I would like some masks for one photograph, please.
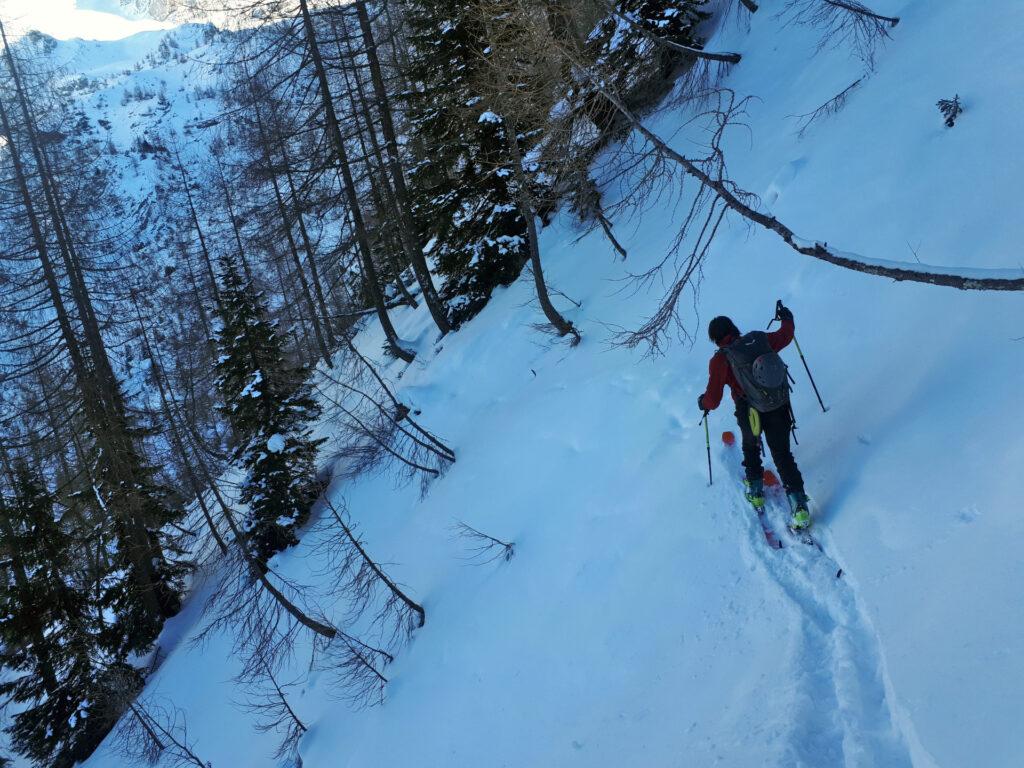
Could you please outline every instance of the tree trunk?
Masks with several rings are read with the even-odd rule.
[[[44,377],[40,376],[36,381],[43,401],[45,416],[49,427],[53,435],[55,443],[55,449],[63,478],[61,482],[60,478],[57,484],[61,485],[71,480],[73,476],[66,454],[66,443],[62,443],[60,439],[60,432],[49,393],[47,384]]]
[[[195,302],[199,319],[208,345],[213,339],[212,327],[206,309],[202,300],[202,296],[191,260],[184,245],[182,245],[182,257],[185,262],[192,290],[193,299]]]
[[[294,182],[286,145],[282,139],[278,141],[296,221],[306,254],[306,260],[310,274],[310,281],[313,287],[316,300],[323,320],[325,337],[330,347],[334,348],[337,344],[332,331],[330,315],[328,311],[323,289],[317,267],[313,246],[304,222]]]
[[[146,717],[144,717],[135,702],[131,701],[129,705],[133,715],[156,747],[161,753],[167,748],[159,738]]]
[[[423,627],[425,623],[425,611],[421,605],[409,598],[366,552],[359,539],[344,521],[339,513],[333,506],[329,505],[333,516],[341,528],[345,536],[367,566],[380,581],[384,583],[393,596],[418,616],[418,626]]]
[[[386,209],[397,217],[398,213],[393,190],[388,182],[376,136],[369,118],[369,111],[358,74],[352,66],[352,81],[349,76],[350,68],[343,64],[344,56],[339,49],[339,55],[342,60],[341,69],[350,97],[354,92],[358,97],[363,115],[368,119],[365,132],[359,114],[359,110],[353,110],[352,114],[370,185],[371,193],[378,215],[383,215]],[[390,248],[385,248],[389,263],[395,274],[395,285],[407,304],[415,309],[419,304],[406,287],[401,276],[403,267],[391,257]],[[370,160],[371,154],[367,147],[364,132],[371,141],[373,164]],[[378,189],[378,179],[383,192],[383,199]],[[403,243],[402,247],[408,260],[409,255]]]
[[[284,202],[276,176],[271,171],[270,178],[279,214],[282,221],[282,230],[285,234],[302,294],[306,304],[310,322],[313,328],[317,346],[326,365],[331,368],[330,353],[326,345],[316,306],[313,300],[309,285],[302,266],[301,261],[288,218],[288,212]]]
[[[222,554],[227,554],[228,549],[220,534],[203,498],[203,494],[193,470],[192,463],[186,450],[168,399],[167,390],[169,384],[165,384],[165,375],[152,347],[134,292],[132,290],[131,298],[142,337],[144,350],[151,363],[161,402],[161,409],[170,429],[172,443],[178,455],[189,481],[190,490],[195,496],[214,539]]]
[[[231,510],[222,495],[215,481],[200,456],[194,433],[191,437],[193,444],[193,454],[196,458],[196,467],[202,475],[206,485],[215,498],[223,516],[229,527],[241,554],[252,574],[283,609],[299,623],[319,635],[328,639],[334,638],[338,633],[335,628],[318,621],[307,615],[270,582],[266,576],[267,566],[256,559],[249,550],[245,535],[238,527]]]
[[[710,52],[697,48],[680,44],[661,36],[647,29],[627,15],[613,9],[612,14],[639,32],[644,37],[658,45],[663,46],[680,53],[702,59],[719,62],[733,64],[740,63],[742,56],[737,53],[720,53]]]
[[[546,317],[560,336],[572,335],[573,345],[578,344],[581,339],[579,332],[571,321],[566,320],[551,303],[543,275],[536,222],[536,216],[530,198],[527,178],[522,168],[522,159],[514,127],[506,122],[503,128],[506,134],[506,143],[509,149],[517,188],[517,200],[521,214],[526,222],[528,234],[528,243],[534,280],[539,302]]]
[[[392,353],[407,363],[412,361],[416,355],[403,347],[388,314],[374,264],[368,236],[351,172],[348,155],[336,113],[307,0],[298,0],[307,44],[315,68],[321,100],[324,108],[328,133],[337,155],[345,192],[362,261],[364,278],[371,293],[378,316]]]
[[[827,4],[847,11],[851,13],[859,15],[879,21],[885,22],[894,28],[901,20],[897,17],[889,17],[877,14],[862,6],[856,5],[840,0],[822,0]]]
[[[441,301],[435,289],[426,259],[415,238],[416,227],[412,215],[412,210],[401,164],[390,105],[377,54],[377,48],[364,0],[356,0],[355,5],[376,100],[385,142],[385,150],[396,197],[399,235],[422,290],[422,295],[435,323],[442,334],[450,333],[451,327]],[[372,117],[367,111],[367,121],[372,131]]]
[[[28,103],[23,103],[27,131],[31,142],[38,150],[39,172],[45,200],[53,222],[58,245],[72,291],[72,297],[79,315],[86,343],[97,373],[100,377],[103,385],[102,389],[112,413],[124,413],[125,407],[117,380],[112,369],[79,259],[60,199],[58,186],[45,152],[36,140],[34,120],[28,113]]]
[[[287,289],[288,281],[280,258],[272,255],[271,260],[276,271],[279,285],[282,286],[282,294],[284,298],[284,312],[289,324],[289,332],[295,341],[297,357],[302,365],[311,365],[315,358],[308,359],[308,350],[312,347],[307,326],[301,318],[296,316],[293,310],[295,303],[291,300]],[[300,340],[296,327],[300,328],[302,336]]]
[[[224,196],[226,209],[230,219],[238,256],[247,280],[251,285],[255,282],[247,259],[234,209],[233,199],[219,159],[215,158],[218,180]]]
[[[117,451],[110,444],[104,428],[107,422],[103,407],[102,387],[98,386],[92,371],[87,366],[77,338],[72,328],[35,211],[5,109],[0,101],[0,126],[8,140],[6,147],[11,156],[17,183],[23,197],[44,279],[72,365],[84,407],[98,441],[112,457]],[[149,581],[149,588],[141,588],[143,602],[147,610],[155,619],[163,614],[152,588],[152,568],[148,566],[150,559],[138,556],[137,536],[132,536],[127,543],[127,552],[142,576],[142,581]]]
[[[174,151],[177,162],[182,184],[186,195],[191,218],[199,240],[202,256],[211,286],[212,295],[218,308],[222,308],[222,304],[219,289],[211,259],[193,201],[188,176],[176,145]]]

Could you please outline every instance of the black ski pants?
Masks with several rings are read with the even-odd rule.
[[[803,493],[804,489],[803,479],[790,449],[790,434],[793,422],[790,407],[786,405],[770,412],[763,413],[759,412],[762,435],[767,443],[782,483],[788,493],[796,492]],[[761,478],[763,474],[760,440],[753,434],[750,422],[748,401],[742,399],[737,401],[735,414],[742,436],[743,463],[748,481]]]

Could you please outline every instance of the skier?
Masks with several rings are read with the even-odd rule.
[[[763,433],[787,494],[792,512],[791,527],[797,530],[807,529],[811,521],[802,477],[790,448],[790,432],[794,424],[789,399],[788,371],[777,353],[792,341],[795,329],[793,313],[779,302],[776,319],[781,322],[780,329],[770,333],[757,331],[742,335],[731,319],[724,316],[715,317],[708,326],[709,337],[719,348],[709,362],[709,380],[706,391],[698,397],[698,407],[705,412],[713,410],[721,403],[725,384],[729,385],[735,404],[735,414],[741,432],[746,494],[748,501],[760,513],[765,503],[760,437]]]

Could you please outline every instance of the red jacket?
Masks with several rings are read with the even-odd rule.
[[[702,400],[704,408],[708,410],[714,410],[721,403],[725,384],[729,385],[734,401],[740,399],[743,395],[742,389],[733,372],[724,353],[720,351],[714,354],[709,363],[709,381]],[[793,321],[785,319],[778,330],[767,334],[768,342],[773,350],[777,352],[784,348],[792,341],[795,329]],[[727,346],[736,340],[737,336],[729,335],[717,346],[721,348]]]

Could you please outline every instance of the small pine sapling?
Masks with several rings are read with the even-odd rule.
[[[944,118],[945,125],[949,128],[954,127],[956,120],[964,111],[957,93],[952,100],[948,99],[941,99],[937,102],[937,106],[942,114]]]

